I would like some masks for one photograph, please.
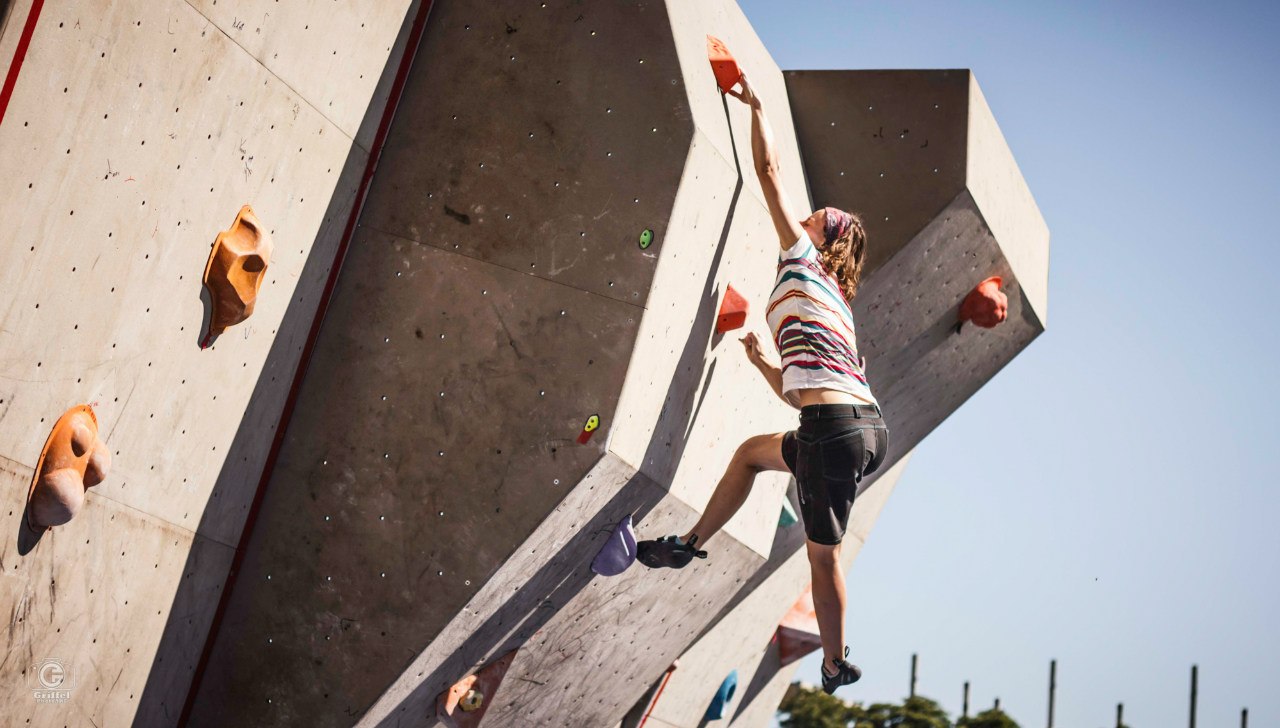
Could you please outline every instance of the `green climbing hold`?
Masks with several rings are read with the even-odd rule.
[[[778,522],[778,527],[787,527],[798,523],[798,518],[788,498],[784,498],[783,503]]]
[[[651,229],[646,229],[640,234],[639,241],[639,247],[642,249],[647,249],[652,243],[655,235]]]

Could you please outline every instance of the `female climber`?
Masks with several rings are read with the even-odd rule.
[[[727,92],[751,107],[753,163],[781,246],[776,280],[765,315],[781,360],[779,365],[768,361],[754,332],[741,339],[748,357],[781,400],[800,409],[798,430],[750,437],[738,447],[698,522],[684,535],[639,542],[637,559],[650,568],[681,568],[707,553],[701,550],[745,502],[757,472],[788,471],[795,477],[811,569],[813,599],[823,647],[822,684],[827,694],[860,678],[861,670],[846,660],[849,651],[844,642],[845,585],[838,552],[861,479],[878,469],[885,459],[889,435],[857,352],[850,302],[855,296],[866,255],[866,237],[859,217],[828,206],[797,222],[781,176],[778,156],[761,102],[744,74],[738,91]]]

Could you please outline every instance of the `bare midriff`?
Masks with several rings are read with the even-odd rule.
[[[808,388],[797,390],[798,398],[802,407],[815,404],[868,404],[867,401],[849,393],[837,390],[822,388]]]

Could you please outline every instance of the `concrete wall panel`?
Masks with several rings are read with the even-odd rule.
[[[836,206],[861,215],[869,240],[864,274],[869,274],[894,255],[948,205],[965,183],[969,71],[789,71],[785,73],[798,140],[815,206]]]
[[[341,130],[349,138],[355,137],[387,58],[391,55],[392,44],[406,17],[407,2],[361,2],[357,0],[241,0],[234,2],[211,0],[190,0],[190,4],[240,47],[312,105],[317,112]]]
[[[968,155],[966,177],[970,192],[986,223],[999,240],[1010,242],[1004,246],[1009,262],[1042,326],[1047,326],[1049,247],[1049,230],[974,75],[970,75],[969,84]]]
[[[792,120],[786,112],[789,103],[787,85],[780,70],[736,2],[721,0],[690,2],[668,0],[667,7],[694,123],[727,162],[733,160],[736,151],[743,171],[744,192],[764,203],[758,180],[752,171],[750,147],[750,112],[745,105],[733,98],[722,95],[715,81],[707,56],[707,34],[722,40],[747,74],[765,106],[775,139],[783,180],[798,215],[805,215],[810,197]],[[726,120],[726,107],[731,110]]]
[[[177,619],[186,622],[193,637],[201,643],[212,611],[205,608],[179,614],[170,609],[174,585],[182,581],[212,604],[231,559],[231,549],[143,512],[104,498],[87,505],[75,520],[45,536],[35,551],[25,553],[7,536],[1,549],[0,603],[5,605],[9,623],[0,669],[6,723],[41,726],[126,724],[135,718],[165,621]],[[7,458],[0,458],[0,487],[10,535],[23,513],[32,469]],[[67,701],[37,702],[36,691],[43,691],[38,670],[49,661],[56,661],[67,676]],[[180,707],[191,668],[189,663],[163,666],[172,676],[170,699]],[[198,555],[200,569],[188,557],[189,553]]]
[[[351,135],[320,110],[324,105],[256,61],[188,2],[114,3],[45,3],[0,134],[0,166],[13,172],[0,181],[0,210],[13,222],[0,237],[0,288],[9,293],[0,307],[0,455],[14,470],[7,524],[18,545],[6,551],[1,602],[12,613],[34,606],[40,612],[29,630],[10,634],[4,684],[22,688],[28,658],[65,657],[80,680],[68,704],[31,713],[32,725],[175,724],[207,633],[329,264],[341,230],[366,156],[350,155]],[[50,426],[68,405],[93,403],[115,462],[108,480],[88,493],[85,508],[75,521],[33,542],[20,525],[27,482]],[[211,243],[248,202],[274,235],[275,250],[254,315],[203,351],[198,347],[206,314],[200,282]],[[369,42],[346,48],[346,62],[326,75],[361,115],[372,88],[352,91],[363,66],[381,70],[399,23],[370,30]],[[31,3],[16,3],[0,42],[7,63]],[[321,48],[295,48],[291,62],[318,61]],[[6,704],[26,713],[35,698],[14,693]],[[218,8],[245,18],[247,4],[223,1]],[[377,11],[394,17],[392,3]]]
[[[750,436],[795,428],[795,410],[774,396],[771,389],[746,358],[739,340],[748,330],[770,339],[763,315],[776,273],[778,243],[765,207],[735,183],[739,173],[699,134],[695,138],[672,218],[672,231],[659,264],[629,370],[610,447],[658,482],[668,484],[673,494],[701,511],[737,445]],[[784,474],[763,474],[743,510],[727,525],[725,531],[766,557],[787,479]],[[747,298],[752,312],[745,328],[722,335],[715,333],[715,319],[728,284]],[[719,453],[709,457],[683,457],[687,453]]]
[[[626,461],[633,463],[697,510],[703,508],[735,447],[749,436],[795,428],[795,411],[776,398],[746,359],[738,340],[750,329],[770,339],[763,314],[775,278],[779,245],[754,171],[750,145],[751,113],[745,105],[720,93],[707,60],[706,35],[714,35],[727,44],[767,105],[786,184],[797,215],[808,214],[809,196],[787,106],[787,92],[782,75],[735,2],[668,3],[673,35],[696,132],[671,215],[671,224],[654,279],[609,447]],[[726,527],[726,533],[767,557],[786,481],[785,475],[763,475],[747,504]],[[714,321],[728,284],[745,296],[753,309],[746,328],[723,336],[714,333]],[[717,452],[719,456],[684,458],[684,452]]]
[[[720,609],[726,596],[762,563],[760,556],[733,539],[721,536],[711,557],[685,570],[651,571],[637,564],[616,578],[599,577],[590,572],[589,563],[618,520],[632,512],[642,528],[671,532],[698,514],[660,485],[609,453],[603,458],[445,629],[401,675],[361,721],[360,725],[391,725],[430,714],[435,696],[461,677],[517,647],[521,648],[485,719],[496,725],[606,725],[615,720],[648,689],[649,675],[661,672]]]
[[[424,647],[512,553],[537,518],[550,511],[603,453],[603,439],[579,447],[573,440],[590,413],[610,420],[635,319],[633,307],[364,227],[348,256],[259,518],[193,720],[197,725],[227,719],[225,701],[241,695],[239,720],[330,721],[370,705],[411,657]],[[580,368],[600,375],[570,374],[584,354],[594,363]],[[311,664],[310,672],[288,668]]]
[[[799,662],[780,667],[776,643],[771,643],[756,670],[753,680],[768,676],[757,689],[743,696],[743,701],[729,724],[735,728],[765,728],[772,725],[780,705],[800,666]]]
[[[1006,247],[991,234],[968,193],[964,192],[895,256],[869,277],[854,306],[855,315],[861,314],[860,343],[891,431],[891,450],[914,447],[1044,330],[1003,254]],[[967,325],[959,334],[955,331],[959,304],[978,282],[992,275],[1004,276],[1003,290],[1009,298],[1008,319],[992,330]]]
[[[9,218],[25,222],[11,230],[0,287],[9,292],[3,313],[3,399],[0,438],[5,454],[33,467],[52,419],[74,401],[94,402],[116,460],[114,473],[95,492],[193,530],[198,524],[217,472],[293,290],[351,143],[297,96],[181,2],[163,23],[149,6],[121,2],[99,16],[75,6],[51,7],[41,23],[1,134],[5,168],[28,170],[4,179],[0,207]],[[212,241],[248,201],[275,236],[275,251],[254,316],[203,351],[198,345],[205,317],[201,279]]]
[[[665,12],[661,4],[528,4],[440,2],[433,4],[419,59],[399,108],[396,126],[387,144],[362,224],[445,250],[638,306],[643,305],[659,249],[664,245],[671,206],[690,141],[691,125]],[[638,248],[639,235],[646,227],[655,231],[657,243],[646,252]]]

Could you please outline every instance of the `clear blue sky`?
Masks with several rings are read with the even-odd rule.
[[[907,692],[910,654],[921,654],[919,690],[958,714],[963,681],[972,681],[973,705],[987,708],[995,697],[1025,728],[1045,725],[1049,658],[1059,659],[1057,725],[1062,728],[1111,727],[1117,701],[1134,728],[1187,726],[1189,666],[1200,664],[1200,727],[1238,726],[1240,707],[1250,707],[1250,726],[1280,726],[1280,454],[1280,404],[1276,381],[1280,239],[1273,218],[1280,208],[1280,11],[1278,3],[1147,3],[881,2],[741,0],[743,9],[783,69],[898,68],[972,68],[1052,232],[1049,330],[922,443],[850,574],[849,634],[865,678],[840,695],[865,701],[900,700]],[[799,678],[816,683],[817,659],[809,659]]]

